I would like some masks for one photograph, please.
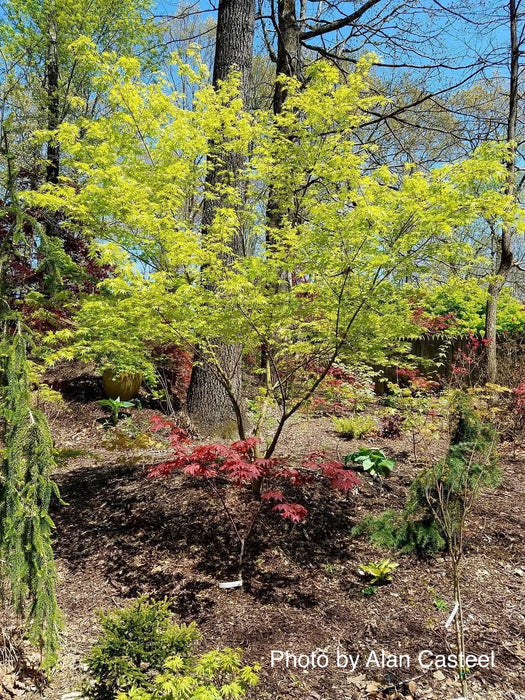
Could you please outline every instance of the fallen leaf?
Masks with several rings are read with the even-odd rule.
[[[352,676],[348,677],[348,682],[353,684],[360,688],[361,688],[365,687],[367,683],[365,675],[360,675],[356,676]]]

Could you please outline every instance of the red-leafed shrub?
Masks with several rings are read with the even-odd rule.
[[[397,375],[399,386],[407,386],[414,392],[426,394],[434,392],[439,386],[438,382],[428,379],[421,375],[420,369],[414,368],[397,368]]]
[[[420,327],[424,333],[432,334],[439,333],[452,327],[457,324],[457,318],[455,313],[451,312],[434,316],[429,314],[423,307],[419,306],[414,308],[412,314],[412,322]]]
[[[307,516],[307,511],[305,507],[299,504],[295,503],[279,503],[274,506],[274,510],[280,514],[283,518],[291,520],[293,522],[301,522]]]
[[[101,265],[92,253],[88,239],[82,230],[74,230],[64,224],[64,216],[57,214],[51,220],[41,209],[33,208],[24,213],[17,237],[12,234],[16,230],[17,214],[6,202],[0,202],[4,214],[0,218],[0,250],[4,251],[6,258],[0,282],[0,296],[11,309],[20,312],[25,323],[38,334],[62,328],[69,323],[74,310],[73,303],[81,294],[95,294],[100,281],[109,277],[112,271],[110,265]],[[47,235],[41,235],[47,229]]]
[[[525,380],[512,390],[512,395],[510,411],[513,417],[515,428],[518,431],[525,431]]]
[[[258,456],[259,438],[252,437],[226,445],[218,443],[192,446],[185,431],[175,426],[173,422],[161,416],[154,416],[151,421],[152,430],[165,430],[173,451],[170,458],[148,469],[148,478],[167,476],[178,470],[191,478],[204,479],[219,504],[224,515],[231,525],[240,548],[239,563],[239,576],[241,577],[246,543],[263,513],[270,511],[293,523],[304,521],[308,513],[307,509],[285,493],[294,491],[294,487],[303,487],[313,484],[318,479],[326,479],[332,489],[346,493],[357,488],[361,483],[353,470],[344,467],[342,463],[334,460],[328,460],[324,452],[317,452],[310,455],[296,467],[289,466],[282,458],[266,458]]]
[[[491,343],[490,339],[480,338],[472,332],[468,334],[454,353],[451,366],[450,376],[447,382],[452,386],[474,386],[482,378],[485,359],[485,353],[486,347]]]
[[[339,417],[345,417],[365,409],[374,399],[374,392],[373,383],[370,377],[359,374],[341,366],[334,365],[328,371],[324,380],[310,400],[309,405],[315,414]],[[307,368],[311,381],[313,377],[323,373],[325,369],[321,366],[313,364]]]
[[[395,438],[401,436],[402,426],[403,423],[406,419],[406,417],[399,413],[393,413],[393,414],[383,417],[381,421],[382,425],[381,436],[387,438]]]
[[[158,344],[151,348],[151,353],[165,390],[169,395],[174,408],[177,410],[185,404],[187,393],[190,383],[193,364],[193,354],[174,344]]]

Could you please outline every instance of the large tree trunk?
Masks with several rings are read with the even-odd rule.
[[[237,434],[240,439],[245,439],[242,394],[242,378],[241,373],[242,345],[227,345],[219,341],[215,353],[222,372],[223,377],[219,378],[213,367],[205,359],[194,364],[187,396],[187,411],[194,424],[202,430],[208,433],[221,433],[222,437],[234,438]]]
[[[187,411],[192,421],[199,427],[208,432],[229,432],[235,425],[240,437],[244,437],[242,413],[242,386],[241,369],[242,349],[241,345],[227,346],[219,341],[214,354],[220,369],[219,373],[208,361],[204,349],[198,349],[197,356],[201,352],[201,361],[194,365],[187,397]],[[250,74],[252,65],[255,12],[255,0],[220,0],[219,4],[213,77],[213,83],[216,88],[219,82],[227,78],[232,69],[239,70],[242,76],[241,93],[245,106],[248,102]],[[244,164],[244,159],[241,155],[215,153],[211,143],[211,160],[218,158],[227,164],[226,170],[229,178],[241,188],[238,175]],[[204,235],[214,219],[217,204],[208,199],[204,202],[202,227]],[[226,258],[226,263],[244,254],[244,242],[242,231],[238,231],[231,243],[231,252]],[[211,167],[207,183],[210,188],[216,185],[219,177],[225,177]]]
[[[253,46],[255,15],[255,5],[254,0],[220,0],[218,10],[218,17],[216,35],[216,45],[214,61],[213,80],[214,87],[218,85],[219,81],[225,80],[234,68],[242,73],[242,84],[241,93],[246,105],[249,92],[250,75],[253,57]]]
[[[497,319],[497,309],[499,296],[514,262],[512,247],[513,228],[508,224],[504,223],[501,230],[500,247],[495,280],[489,285],[485,324],[485,337],[488,341],[487,350],[487,382],[496,384],[497,376],[497,339],[496,335]],[[510,74],[509,109],[507,127],[507,139],[511,144],[511,151],[507,167],[507,175],[506,194],[514,196],[516,189],[516,139],[520,45],[517,30],[517,11],[516,0],[509,0],[510,40]]]

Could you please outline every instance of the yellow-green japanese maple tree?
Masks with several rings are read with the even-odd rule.
[[[215,351],[217,341],[242,344],[245,355],[258,353],[264,343],[262,414],[272,405],[279,418],[267,440],[265,456],[272,456],[286,421],[310,398],[336,360],[358,363],[377,361],[410,327],[410,308],[403,286],[408,279],[431,285],[434,262],[463,259],[466,266],[475,262],[471,249],[455,240],[457,231],[482,216],[516,218],[511,199],[500,192],[505,177],[501,147],[487,144],[462,163],[436,169],[430,176],[409,168],[402,177],[385,167],[370,169],[368,148],[356,145],[352,134],[376,99],[368,93],[367,74],[373,58],[364,58],[350,75],[343,77],[335,67],[321,62],[311,67],[305,88],[287,79],[288,98],[279,116],[268,112],[246,113],[238,96],[238,77],[234,74],[216,90],[210,87],[195,54],[191,66],[174,59],[179,71],[199,84],[190,110],[163,75],[143,84],[136,61],[107,55],[100,58],[87,46],[87,59],[109,92],[112,116],[60,127],[63,156],[75,178],[46,188],[37,198],[39,204],[59,208],[91,231],[103,262],[114,265],[115,277],[100,283],[100,293],[85,300],[77,317],[77,329],[58,333],[58,340],[68,343],[61,356],[120,356],[126,364],[148,368],[148,343],[170,341],[198,351],[196,360],[212,367],[231,396],[241,440],[248,433],[243,407],[231,390],[231,368],[223,367]],[[219,178],[219,185],[204,185],[210,143],[216,152],[240,151],[246,158],[244,171]],[[202,236],[200,214],[204,197],[219,201],[212,224]],[[268,232],[265,207],[270,184],[280,226]],[[242,231],[245,255],[231,256],[230,241]]]

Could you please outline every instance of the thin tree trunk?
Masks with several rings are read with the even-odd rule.
[[[489,285],[485,324],[485,337],[488,341],[487,350],[487,382],[496,384],[497,376],[497,340],[496,336],[497,318],[497,309],[499,296],[514,262],[512,248],[513,227],[504,222],[501,231],[499,259],[495,280]],[[511,59],[509,103],[509,109],[507,127],[507,141],[511,143],[511,150],[507,166],[507,175],[506,194],[515,196],[516,156],[516,140],[520,46],[517,30],[517,9],[516,0],[509,0],[510,39]]]
[[[9,233],[5,235],[0,243],[0,322],[9,315],[11,300],[9,293],[13,294],[13,290],[10,290],[7,282],[7,275],[4,271],[9,267],[13,248],[13,237],[14,229],[19,225],[16,219],[19,205],[16,184],[16,168],[15,155],[10,151],[9,136],[3,125],[0,136],[2,144],[0,148],[0,152],[5,159],[6,165],[6,187],[7,197],[10,202],[12,213],[12,221]]]
[[[287,97],[287,89],[280,81],[280,77],[294,77],[302,80],[302,69],[300,31],[300,26],[296,13],[295,0],[278,0],[278,39],[276,63],[276,80],[273,98],[273,110],[275,115],[280,114]],[[267,223],[266,242],[269,247],[274,243],[273,231],[280,228],[284,213],[281,209],[275,195],[274,188],[270,185],[266,210],[266,219]],[[261,349],[261,367],[265,367],[268,357],[268,345],[263,342]],[[282,276],[282,287],[291,287],[291,281],[284,270]],[[301,15],[303,12],[304,4],[301,4]]]
[[[300,79],[302,75],[301,62],[301,50],[299,24],[296,15],[295,0],[278,0],[278,43],[276,73],[276,82],[274,90],[273,105],[274,114],[280,114],[287,96],[287,88],[279,81],[281,77],[294,77]],[[272,244],[272,229],[278,229],[281,225],[283,212],[281,212],[274,193],[274,189],[270,186],[266,214],[268,227],[267,238],[267,243]]]
[[[229,387],[225,387],[203,354],[203,362],[194,365],[187,397],[187,410],[192,422],[208,432],[215,432],[227,429],[229,424],[236,423],[239,434],[244,431],[239,410],[242,405],[242,384],[241,369],[242,347],[238,345],[229,346],[218,342],[214,357],[228,379]],[[250,76],[252,63],[255,14],[255,0],[220,0],[219,4],[213,76],[213,83],[216,88],[221,80],[225,80],[233,69],[241,72],[241,94],[244,104],[248,102]],[[207,180],[208,186],[212,188],[219,183],[219,178],[231,177],[231,183],[243,187],[238,181],[238,174],[244,166],[244,157],[239,154],[213,153],[213,143],[211,159],[212,163]],[[238,230],[230,244],[231,253],[224,258],[227,263],[245,254],[242,231]],[[216,210],[216,203],[209,198],[204,202],[202,226],[204,235],[213,221]],[[219,174],[212,164],[215,159],[221,160],[226,166],[221,169],[228,175]]]
[[[46,61],[46,72],[47,126],[48,130],[53,131],[57,129],[60,123],[59,84],[59,71],[57,47],[57,36],[56,27],[53,17],[53,5],[51,4],[49,9],[48,30],[48,43]],[[46,182],[57,184],[59,175],[60,161],[60,150],[58,142],[54,138],[50,138],[47,143],[47,149]]]
[[[299,23],[296,14],[295,0],[278,0],[278,44],[276,74],[278,80],[280,76],[302,78],[300,31]],[[286,88],[277,80],[274,95],[273,106],[275,115],[280,113],[287,96]]]
[[[458,608],[455,619],[456,644],[458,657],[462,660],[459,668],[462,697],[466,700],[468,699],[468,685],[465,664],[466,652],[464,638],[464,629],[460,582],[459,561],[456,555],[451,552],[453,573],[453,582],[454,604],[458,603]]]

